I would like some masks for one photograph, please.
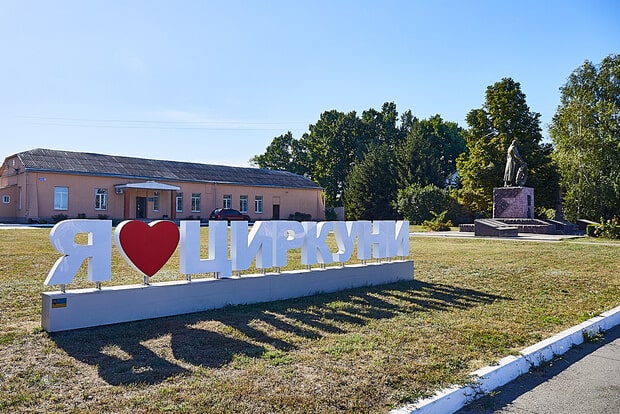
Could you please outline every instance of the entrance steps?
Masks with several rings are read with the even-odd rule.
[[[474,222],[474,231],[476,236],[503,237],[518,237],[518,226],[508,225],[504,222],[492,219],[476,219]]]

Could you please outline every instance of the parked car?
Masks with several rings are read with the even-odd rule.
[[[213,210],[209,217],[209,220],[217,220],[238,221],[251,221],[250,216],[242,213],[237,210],[228,208],[220,208]]]

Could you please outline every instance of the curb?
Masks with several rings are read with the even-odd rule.
[[[575,346],[583,343],[586,338],[608,330],[620,324],[620,305],[554,336],[522,350],[518,356],[511,356],[501,359],[497,365],[484,367],[471,373],[474,378],[472,384],[464,387],[450,387],[440,391],[432,397],[392,410],[389,414],[447,414],[455,412],[477,399],[506,384],[526,373],[533,367],[539,366],[566,352]]]

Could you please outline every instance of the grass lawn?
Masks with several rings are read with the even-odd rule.
[[[51,334],[40,329],[41,297],[45,277],[59,255],[49,243],[49,229],[23,230],[1,229],[0,244],[0,412],[115,412],[124,413],[193,412],[246,412],[259,413],[358,412],[383,413],[449,385],[468,382],[468,373],[620,304],[620,243],[534,242],[412,237],[409,258],[415,261],[415,281],[278,302],[228,308],[187,315]],[[140,283],[142,279],[114,250],[112,277],[115,284]],[[178,279],[178,251],[153,281]],[[82,273],[69,288],[90,287]],[[291,253],[291,267],[299,267],[298,254]],[[206,232],[204,228],[202,248],[206,249]]]

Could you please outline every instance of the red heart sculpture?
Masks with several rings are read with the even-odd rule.
[[[147,276],[150,277],[159,271],[169,259],[174,252],[178,244],[180,236],[178,228],[174,222],[162,220],[153,222],[149,224],[136,220],[123,221],[116,229],[115,236],[116,246],[127,261],[137,270]]]

